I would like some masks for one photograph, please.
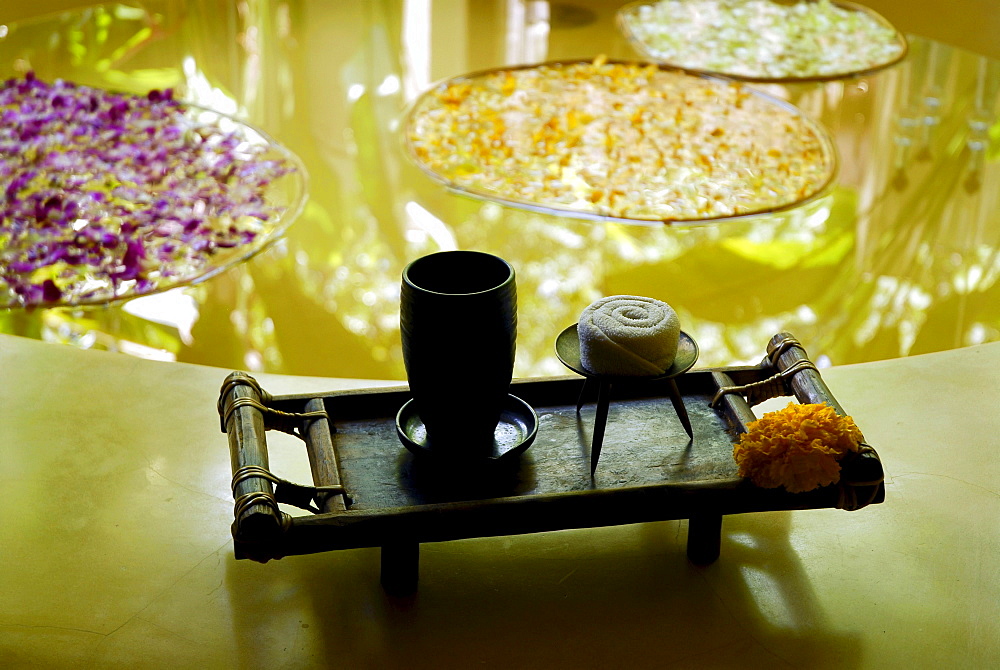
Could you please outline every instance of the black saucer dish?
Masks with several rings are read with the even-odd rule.
[[[400,409],[396,418],[396,428],[399,439],[408,450],[418,456],[430,456],[455,462],[498,461],[512,460],[525,451],[534,440],[537,433],[538,419],[534,409],[524,401],[513,395],[508,395],[497,426],[494,432],[493,444],[489,454],[481,458],[473,456],[462,457],[453,445],[436,447],[428,438],[425,425],[417,413],[412,399],[406,402]]]

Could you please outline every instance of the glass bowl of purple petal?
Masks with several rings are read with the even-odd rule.
[[[151,90],[145,95],[111,92],[62,80],[45,82],[31,74],[6,80],[0,87],[0,308],[105,304],[199,282],[255,255],[278,239],[300,212],[306,198],[306,172],[299,158],[261,131],[224,114],[176,100],[171,90]]]

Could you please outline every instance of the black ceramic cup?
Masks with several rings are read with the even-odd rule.
[[[448,251],[431,254],[413,261],[404,269],[402,277],[400,322],[403,356],[415,408],[426,429],[429,443],[433,450],[460,458],[486,457],[492,451],[493,437],[511,385],[515,353],[516,323],[516,291],[514,270],[505,260],[487,253],[472,251]]]

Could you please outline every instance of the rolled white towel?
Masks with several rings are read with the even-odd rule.
[[[622,376],[646,376],[662,374],[671,367],[677,352],[680,330],[678,316],[668,304],[651,298],[626,295],[605,297],[593,303],[583,311],[577,327],[580,344],[581,362],[585,369],[598,374]]]

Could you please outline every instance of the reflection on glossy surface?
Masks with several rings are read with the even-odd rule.
[[[0,106],[17,119],[3,128],[0,188],[6,196],[0,216],[0,307],[99,305],[197,283],[246,260],[282,236],[305,202],[305,175],[296,158],[260,132],[215,111],[177,103],[154,88],[147,96],[114,93],[61,81],[41,82],[30,71],[25,78],[7,80],[0,95]]]
[[[601,54],[592,61],[549,62],[539,65],[497,69],[446,80],[421,95],[406,115],[404,139],[409,156],[430,175],[456,192],[523,209],[601,221],[630,223],[703,222],[791,209],[822,194],[836,175],[836,156],[825,130],[784,102],[742,85],[636,62],[609,62]]]
[[[585,58],[601,52],[614,59],[637,57],[614,26],[615,5],[593,10],[592,20],[544,3],[478,3],[474,14],[465,2],[213,2],[151,3],[152,13],[119,8],[66,15],[43,24],[11,26],[0,47],[4,77],[32,66],[41,76],[128,90],[173,86],[188,100],[243,116],[302,157],[310,173],[310,201],[287,237],[268,252],[200,286],[106,309],[0,314],[0,331],[169,359],[283,373],[403,379],[398,330],[398,287],[401,270],[412,258],[441,249],[479,249],[502,256],[517,268],[520,312],[516,377],[564,373],[552,349],[555,336],[597,297],[614,294],[648,295],[669,302],[700,346],[702,366],[756,360],[760,343],[781,329],[796,333],[816,360],[841,364],[946,349],[1000,339],[1000,129],[996,119],[1000,64],[916,37],[905,62],[867,78],[826,83],[765,87],[829,127],[842,159],[839,182],[830,196],[790,212],[719,224],[651,228],[580,221],[505,208],[449,194],[405,159],[398,131],[405,106],[432,81],[477,69],[548,59]]]
[[[776,2],[765,0],[640,0],[619,10],[618,23],[637,49],[648,58],[680,67],[758,81],[819,80],[871,73],[902,60],[907,50],[906,40],[891,23],[866,6],[828,0],[812,0],[801,2]]]

